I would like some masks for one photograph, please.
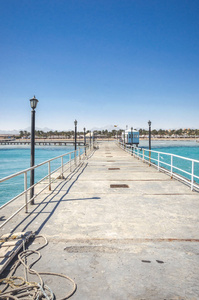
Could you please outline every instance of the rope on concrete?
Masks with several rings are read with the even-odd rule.
[[[10,271],[10,272],[6,278],[0,279],[0,284],[5,284],[4,288],[0,292],[0,299],[5,300],[15,299],[13,300],[32,299],[39,300],[44,299],[51,300],[56,299],[51,289],[44,282],[41,275],[46,275],[62,277],[73,284],[72,291],[67,294],[62,298],[57,300],[62,300],[69,299],[75,292],[77,287],[75,282],[69,277],[65,275],[57,273],[51,272],[38,272],[31,267],[41,258],[40,250],[46,246],[48,242],[45,236],[41,235],[39,236],[33,235],[32,237],[36,239],[40,237],[44,238],[45,242],[44,244],[35,250],[31,250],[29,249],[25,250],[25,244],[24,246],[24,250],[18,255],[18,259],[13,266]],[[24,277],[14,276],[16,271],[20,265],[23,265],[25,274]],[[39,280],[39,283],[35,282],[30,282],[28,279],[28,274],[36,275]],[[33,254],[37,254],[37,258],[32,263],[28,265],[27,258]]]

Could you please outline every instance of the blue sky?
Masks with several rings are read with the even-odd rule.
[[[42,128],[46,127],[59,130],[66,130],[73,127],[74,119],[78,120],[79,129],[97,127],[116,124],[123,128],[127,125],[135,127],[147,128],[147,120],[151,119],[153,128],[199,128],[198,114],[199,108],[199,0],[194,0],[56,0],[0,0],[0,130],[24,129],[30,125],[30,110],[29,99],[35,94],[39,101],[36,114],[36,126]]]

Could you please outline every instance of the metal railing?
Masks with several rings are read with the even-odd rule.
[[[25,212],[28,213],[28,204],[32,201],[48,187],[50,191],[51,190],[51,186],[53,182],[59,178],[59,179],[63,178],[63,174],[68,170],[72,171],[72,167],[75,166],[75,167],[79,165],[80,164],[82,159],[86,157],[86,155],[88,155],[87,147],[84,146],[83,149],[82,154],[80,147],[78,150],[69,152],[65,154],[56,157],[43,162],[39,164],[11,175],[4,178],[0,179],[0,184],[3,182],[7,181],[20,175],[24,175],[24,191],[19,194],[4,204],[0,207],[0,210],[19,198],[20,197],[24,195],[24,197],[25,203],[7,219],[0,225],[0,229],[1,228],[10,220],[22,210],[25,208]],[[48,166],[48,174],[33,185],[29,187],[28,188],[27,182],[28,174],[31,170],[36,169],[47,164]],[[46,179],[48,179],[48,183],[31,198],[29,200],[28,197],[29,193],[32,188],[36,186],[40,183]],[[58,168],[54,169],[56,170],[51,171],[51,166],[54,161],[59,160],[57,159],[61,159],[61,163]],[[68,160],[65,164],[63,160],[65,158],[63,157],[68,157]],[[58,172],[59,175],[55,176],[55,178],[52,177],[52,175],[57,172]],[[89,147],[90,151],[93,146],[93,145]]]
[[[125,143],[118,142],[118,145],[128,153],[149,164],[149,166],[157,167],[158,171],[162,171],[169,174],[172,178],[174,177],[181,180],[190,186],[192,191],[195,187],[195,189],[199,190],[199,161],[197,160],[169,153],[146,149],[133,146],[124,144]],[[198,175],[196,175],[196,170],[197,172]]]

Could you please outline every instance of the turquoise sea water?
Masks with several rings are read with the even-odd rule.
[[[199,161],[199,143],[190,141],[153,141],[152,144],[152,150],[161,152],[166,153],[174,154],[180,156],[192,159],[197,160]],[[177,157],[173,157],[173,165],[178,168],[181,169],[185,170],[187,172],[191,173],[192,169],[192,162],[187,160],[182,159]],[[163,154],[160,154],[160,159],[163,163],[160,163],[160,167],[162,167],[166,168],[170,170],[170,167],[165,164],[171,164],[171,157],[167,155]],[[174,168],[173,167],[173,171],[191,180],[191,176]],[[194,162],[194,174],[198,176],[199,176],[199,163]],[[140,145],[139,146],[147,149],[148,147],[148,142],[146,141],[141,141]],[[157,154],[152,152],[151,157],[151,158],[158,159]],[[195,183],[199,183],[199,179],[195,178],[194,179]],[[157,164],[158,163],[154,160],[151,161]]]
[[[25,169],[30,167],[30,147],[26,146],[0,146],[0,179]],[[152,150],[155,150],[167,153],[170,153],[190,158],[195,159],[199,161],[199,143],[194,142],[162,141],[158,141],[156,142],[152,142]],[[8,201],[15,196],[23,191],[24,183],[24,176],[20,175],[15,178],[3,183],[0,183],[0,206]],[[37,146],[35,152],[35,164],[38,164],[49,159],[63,154],[74,150],[74,147],[65,146],[50,146],[52,147],[44,146]],[[184,168],[186,171],[191,172],[191,163],[183,160],[174,158],[174,164],[180,168]],[[48,166],[46,165],[42,167],[35,171],[35,182],[47,175],[48,170]],[[61,158],[52,163],[52,170],[60,166],[61,164]],[[170,158],[162,153],[161,160],[165,162],[170,163]],[[148,149],[148,141],[141,141],[139,146]],[[199,176],[199,164],[195,164],[195,174]],[[64,164],[68,159],[67,157],[64,160]],[[159,165],[165,167],[165,164]],[[155,158],[155,154],[151,156]],[[187,176],[189,180],[191,176]],[[186,175],[182,173],[183,177]],[[196,182],[199,182],[197,179]],[[29,184],[29,177],[28,182]]]
[[[8,176],[30,167],[30,147],[26,146],[0,146],[0,179]],[[23,191],[24,185],[24,175],[20,175],[5,182],[0,183],[0,206],[8,201]],[[55,147],[39,146],[35,148],[35,165],[57,156],[73,151],[74,151],[74,147],[70,146],[65,147],[59,146]],[[47,175],[48,169],[48,164],[45,165],[35,170],[35,182]],[[51,162],[51,171],[61,166],[61,158]],[[65,164],[68,160],[68,155],[62,160]],[[29,171],[28,174],[28,185],[30,181],[29,178]]]

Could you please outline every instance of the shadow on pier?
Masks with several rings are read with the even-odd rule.
[[[39,234],[42,229],[52,216],[55,212],[61,202],[78,201],[83,201],[101,199],[98,197],[86,198],[68,199],[64,199],[65,197],[70,191],[79,178],[84,172],[88,166],[87,162],[84,167],[82,162],[78,167],[76,167],[72,173],[71,173],[54,188],[49,195],[46,196],[43,200],[38,203],[34,204],[35,208],[22,220],[9,232],[13,233],[20,228],[20,231],[26,231],[31,228],[31,225],[34,224],[34,228],[38,217],[40,217],[42,213],[43,215],[47,214],[47,216],[39,223],[39,227],[35,231],[36,234]],[[59,200],[55,200],[63,190],[69,183],[69,185],[67,189],[64,194],[60,196]],[[54,203],[56,205],[52,208],[51,206],[50,212],[46,211],[49,205]],[[23,228],[23,226],[24,222],[25,224]]]

